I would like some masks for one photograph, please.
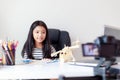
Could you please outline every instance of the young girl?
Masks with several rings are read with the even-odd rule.
[[[30,28],[27,39],[23,47],[22,52],[22,56],[23,58],[32,59],[40,60],[43,59],[52,59],[51,54],[51,53],[55,52],[55,48],[51,45],[50,44],[49,36],[48,31],[47,25],[42,21],[38,21],[40,20],[33,22]]]

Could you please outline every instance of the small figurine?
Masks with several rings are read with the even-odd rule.
[[[63,49],[51,54],[52,57],[58,54],[59,54],[60,63],[61,62],[65,62],[72,61],[73,60],[73,56],[72,51],[74,49],[76,49],[80,47],[80,43],[81,42],[77,41],[73,43],[75,43],[75,45],[68,47],[70,46],[65,46]]]

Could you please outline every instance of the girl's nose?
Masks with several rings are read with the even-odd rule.
[[[41,36],[43,34],[39,33],[38,36]]]
[[[39,32],[38,36],[42,36],[44,34],[40,33]]]

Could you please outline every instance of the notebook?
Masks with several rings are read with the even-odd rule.
[[[85,66],[88,67],[86,66],[93,67],[94,67],[98,65],[99,61],[100,60],[90,59],[82,59],[79,61],[75,61],[67,62],[68,64],[73,65],[81,66]]]

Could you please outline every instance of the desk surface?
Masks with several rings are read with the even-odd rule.
[[[120,62],[118,62],[117,65],[113,65],[110,67],[120,70]]]
[[[58,75],[73,76],[94,76],[94,72],[93,67],[88,67],[80,66],[72,65],[65,63],[60,63],[59,61],[55,62],[45,63],[47,62],[38,61],[34,61],[28,64],[18,64],[11,66],[0,66],[0,79],[44,79],[57,78],[60,76]]]

